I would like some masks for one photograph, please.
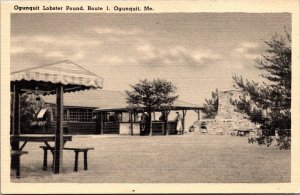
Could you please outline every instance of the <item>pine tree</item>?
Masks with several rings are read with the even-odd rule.
[[[212,91],[211,98],[207,99],[206,97],[205,102],[203,105],[204,118],[215,118],[216,115],[218,110],[218,99],[219,101],[218,94],[218,89],[214,90],[216,91]]]
[[[245,79],[241,76],[233,76],[235,86],[245,92],[242,97],[234,102],[238,109],[238,110],[242,110],[248,115],[250,120],[260,125],[260,127],[263,131],[263,133],[260,137],[249,139],[251,143],[256,142],[260,145],[266,145],[268,146],[272,143],[273,139],[270,135],[274,135],[276,131],[278,133],[277,144],[281,150],[290,148],[291,122],[291,39],[290,34],[286,32],[286,36],[285,37],[275,34],[270,41],[265,41],[267,48],[261,58],[256,60],[257,68],[263,71],[261,76],[265,78],[267,82],[259,83]]]

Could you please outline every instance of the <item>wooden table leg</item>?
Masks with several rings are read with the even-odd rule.
[[[54,149],[53,150],[50,148],[53,148],[47,141],[44,142],[45,144],[49,149],[52,155],[52,171],[54,171],[54,158],[55,160],[54,155]],[[47,167],[46,168],[47,170]]]
[[[87,152],[89,151],[84,151],[84,170],[88,170],[88,166],[87,157]]]
[[[43,165],[43,169],[44,171],[47,170],[47,151],[48,149],[47,148],[43,148],[44,152],[44,158]]]
[[[11,158],[11,168],[13,169],[17,169],[18,164],[17,166],[18,161],[20,161],[20,156],[16,155],[13,155]],[[13,141],[12,144],[12,150],[20,150],[19,146],[19,142],[17,141]]]
[[[20,155],[16,155],[19,157],[17,158],[16,159],[16,177],[19,178],[20,178]]]
[[[75,152],[75,159],[74,172],[77,172],[78,170],[78,153],[80,152],[76,151]]]

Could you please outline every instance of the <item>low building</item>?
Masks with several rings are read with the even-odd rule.
[[[133,122],[132,127],[136,135],[139,134],[141,113],[135,113],[133,117],[129,114],[128,105],[126,101],[126,95],[118,91],[96,90],[91,90],[89,91],[83,91],[72,93],[68,93],[64,94],[64,128],[67,133],[74,134],[105,134],[109,133],[122,134],[126,134],[130,125],[130,122]],[[51,123],[47,129],[47,133],[54,130],[55,118],[56,113],[55,108],[55,96],[44,96],[43,98],[47,106],[47,112],[50,117]],[[199,106],[178,100],[176,100],[172,106],[172,110],[181,111],[184,118],[186,114],[187,110],[194,110],[198,115],[198,119],[200,119],[200,110],[203,109]],[[155,132],[161,132],[164,122],[157,120],[159,116],[160,112],[153,112],[153,128]],[[174,126],[171,120],[169,126]]]
[[[105,107],[113,105],[117,106],[126,104],[125,94],[117,91],[97,90],[91,90],[89,91],[81,91],[73,93],[68,93],[64,94],[64,124],[65,130],[72,134],[95,134],[97,131],[95,122],[96,118],[95,114],[93,112],[94,109],[101,107]],[[55,96],[44,96],[43,98],[47,106],[47,112],[50,113],[50,120],[52,124],[46,131],[53,131],[54,129],[56,111],[55,110]],[[126,116],[124,116],[122,120],[126,120]],[[107,120],[109,120],[109,113],[107,116]]]

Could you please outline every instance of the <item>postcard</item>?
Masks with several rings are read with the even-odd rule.
[[[1,194],[72,193],[80,194],[91,193],[293,193],[300,191],[299,146],[299,87],[299,1],[273,0],[269,1],[257,0],[153,1],[1,1]]]

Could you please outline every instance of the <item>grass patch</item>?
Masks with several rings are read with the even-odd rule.
[[[93,147],[96,149],[89,152],[89,171],[83,171],[83,156],[79,155],[79,172],[73,172],[74,160],[74,152],[70,151],[63,151],[64,155],[64,169],[62,174],[55,175],[51,172],[51,168],[47,171],[42,171],[43,152],[39,147],[39,143],[28,143],[25,149],[30,154],[22,156],[21,175],[21,179],[16,179],[14,175],[14,170],[11,174],[11,180],[14,182],[38,182],[45,183],[45,182],[88,183],[191,183],[278,183],[282,182],[287,183],[291,181],[291,157],[290,150],[280,150],[275,146],[266,147],[253,144],[249,144],[246,137],[206,135],[188,135],[182,136],[175,135],[171,136],[98,136],[74,136],[72,142],[68,142],[66,146],[70,147],[77,146]],[[48,159],[50,164],[51,159],[49,154]]]

